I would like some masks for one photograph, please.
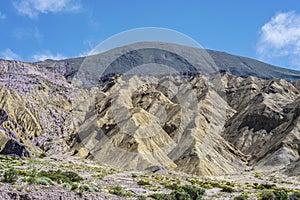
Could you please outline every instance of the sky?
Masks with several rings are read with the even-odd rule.
[[[112,0],[106,1],[94,0],[0,0],[0,58],[33,62],[48,59],[62,59],[87,55],[99,44],[114,35],[127,30],[146,27],[160,27],[174,30],[184,34],[195,40],[204,48],[221,51],[233,54],[257,59],[278,66],[300,70],[300,2],[296,0],[251,0],[246,1],[236,0],[153,0],[149,1],[143,0]]]

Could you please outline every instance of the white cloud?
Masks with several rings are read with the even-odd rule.
[[[22,60],[22,58],[17,54],[10,49],[8,48],[0,52],[0,56],[2,59],[9,60]]]
[[[78,10],[82,7],[81,6],[77,1],[71,0],[18,0],[13,2],[13,4],[15,8],[16,8],[20,15],[24,15],[29,17],[32,18],[36,17],[41,13],[45,14],[50,13],[54,13],[64,11],[73,11]]]
[[[0,19],[6,19],[6,15],[4,14],[0,11]]]
[[[59,60],[67,58],[61,54],[53,54],[49,51],[47,50],[42,53],[34,54],[32,57],[32,59],[34,62],[48,60],[46,59]]]
[[[257,44],[257,53],[260,58],[264,60],[271,61],[274,59],[279,59],[283,58],[288,60],[288,64],[300,67],[300,62],[298,62],[300,54],[300,15],[294,12],[286,12],[284,13],[278,13],[268,22],[261,28],[259,40]]]

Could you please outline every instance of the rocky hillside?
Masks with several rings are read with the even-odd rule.
[[[29,63],[0,60],[0,153],[21,156],[34,156],[43,152],[49,155],[70,152],[81,157],[95,160],[104,165],[108,165],[120,169],[143,170],[150,167],[156,166],[196,175],[206,176],[211,175],[234,174],[251,169],[266,171],[278,170],[287,175],[298,176],[300,155],[300,120],[299,116],[300,92],[299,72],[278,68],[251,59],[234,56],[228,54],[163,43],[142,43],[115,49],[95,56],[57,61],[49,60],[37,63]],[[142,74],[128,72],[141,65],[152,66],[172,66],[176,71],[169,73],[159,72],[159,76],[151,72]],[[204,63],[199,61],[199,56],[207,58]],[[213,62],[212,68],[207,66]]]
[[[215,175],[235,173],[251,166],[259,170],[275,170],[297,165],[299,161],[299,144],[300,140],[298,127],[299,115],[298,109],[299,99],[299,90],[296,82],[289,82],[283,79],[261,79],[254,77],[242,78],[224,72],[221,77],[226,92],[225,96],[218,94],[215,89],[205,84],[205,77],[200,75],[189,79],[193,93],[189,98],[185,87],[181,91],[177,91],[176,96],[168,93],[163,85],[168,85],[168,90],[174,89],[176,85],[182,84],[174,77],[170,77],[159,83],[152,84],[146,83],[135,75],[127,79],[122,76],[115,78],[108,83],[109,87],[95,96],[96,102],[96,107],[92,107],[88,116],[81,125],[72,144],[79,152],[86,152],[83,156],[91,157],[119,168],[130,169],[144,169],[153,165],[164,166],[188,173],[200,175]],[[286,171],[292,174],[299,170],[295,167]],[[186,102],[178,102],[179,96],[184,96]],[[193,94],[197,100],[195,104],[189,105],[193,100]]]
[[[65,143],[63,138],[68,136],[72,129],[72,121],[69,114],[72,107],[71,99],[75,97],[74,89],[70,83],[68,83],[64,77],[57,73],[52,72],[35,64],[12,61],[7,61],[1,60],[0,63],[1,72],[0,76],[1,84],[0,89],[1,93],[1,147],[2,153],[9,154],[15,154],[20,156],[24,155],[28,155],[36,151],[46,151],[55,152],[69,149]],[[19,149],[16,152],[15,148]]]
[[[234,75],[244,77],[253,76],[266,79],[275,78],[281,78],[290,81],[294,81],[300,79],[300,72],[295,70],[286,69],[278,67],[249,58],[233,55],[223,52],[195,48],[169,43],[147,42],[142,43],[137,43],[113,49],[95,56],[97,58],[90,58],[86,59],[85,57],[61,60],[61,61],[48,60],[40,62],[38,64],[64,75],[69,81],[73,78],[81,66],[87,63],[91,69],[93,65],[97,65],[99,71],[104,74],[113,73],[123,73],[132,68],[142,63],[148,63],[152,62],[158,64],[164,64],[170,66],[181,72],[193,71],[205,73],[206,72],[227,72]],[[110,66],[104,72],[100,70],[104,67],[102,66]],[[92,59],[96,59],[96,62],[91,63]],[[207,64],[211,65],[213,66],[207,66]]]

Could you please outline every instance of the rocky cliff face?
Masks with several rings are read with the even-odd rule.
[[[2,137],[7,139],[1,141],[3,146],[8,143],[3,141],[11,141],[19,145],[23,145],[34,151],[42,150],[49,151],[59,151],[68,147],[60,140],[68,135],[70,128],[68,119],[71,108],[71,101],[73,89],[71,85],[65,81],[64,77],[56,73],[52,72],[34,64],[12,61],[0,61],[1,72],[0,77],[0,94],[1,98],[0,102],[1,108],[1,129]],[[15,154],[10,151],[6,151],[7,154]]]
[[[193,77],[189,82],[194,89],[189,90],[185,87],[180,87],[176,94],[167,94],[165,85],[170,86],[168,91],[177,90],[175,86],[183,83],[179,77],[165,77],[165,79],[153,79],[149,82],[144,80],[140,77],[134,76],[127,78],[121,76],[114,79],[112,85],[103,92],[95,95],[95,107],[91,107],[84,122],[80,125],[77,137],[73,144],[76,149],[80,140],[80,147],[77,152],[89,152],[90,156],[104,163],[127,169],[144,169],[153,165],[164,166],[189,173],[198,174],[215,175],[225,173],[232,173],[238,170],[242,170],[246,160],[243,154],[221,137],[222,129],[226,120],[234,111],[215,90],[205,85],[205,77],[201,76]]]
[[[249,161],[251,165],[255,165],[263,169],[277,167],[283,167],[298,160],[299,156],[299,150],[298,146],[299,142],[298,121],[299,112],[298,114],[299,91],[295,86],[295,84],[282,79],[261,80],[256,78],[249,77],[245,79],[240,79],[231,85],[226,87],[229,94],[230,98],[236,101],[232,106],[236,108],[236,113],[226,123],[224,132],[222,134],[224,138],[239,149],[245,154],[250,156]],[[231,76],[231,78],[236,78]]]
[[[154,76],[126,75],[122,74],[109,76],[96,87],[80,87],[72,83],[84,58],[59,61],[47,61],[39,63],[29,63],[0,60],[0,153],[22,156],[32,156],[36,152],[45,151],[49,153],[70,152],[88,159],[94,159],[102,163],[125,169],[144,169],[151,166],[162,166],[191,174],[210,175],[233,174],[244,170],[250,166],[260,170],[282,169],[284,173],[297,176],[299,167],[300,141],[299,127],[300,86],[299,81],[287,81],[295,78],[298,72],[269,67],[272,73],[277,73],[277,77],[289,77],[288,80],[279,78],[263,79],[258,77],[265,77],[264,73],[260,76],[247,76],[247,69],[241,77],[242,70],[240,67],[230,68],[232,73],[224,72],[210,76],[201,73],[197,74],[193,73],[187,76],[178,75]],[[258,64],[252,60],[238,57],[222,56],[217,52],[209,52],[214,59],[218,59],[217,65],[225,67],[241,61],[245,65]],[[115,62],[110,70],[117,68],[118,64],[124,65],[137,55],[141,58],[146,57],[152,49],[148,48],[146,52],[133,52]],[[162,52],[164,56],[170,57],[169,62],[176,65],[177,60],[188,69],[194,61],[189,62],[173,55]],[[104,54],[106,59],[98,62],[103,63],[115,58],[111,52]],[[198,50],[192,49],[190,54],[196,54]],[[218,84],[212,84],[218,79]]]

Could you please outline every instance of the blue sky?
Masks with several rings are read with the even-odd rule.
[[[233,0],[192,0],[188,1],[164,0],[112,0],[108,1],[92,0],[87,1],[81,0],[15,0],[9,1],[1,0],[0,5],[0,34],[1,38],[0,47],[0,58],[7,59],[14,59],[26,61],[36,61],[48,58],[57,59],[86,55],[91,50],[104,40],[111,36],[120,32],[135,28],[148,27],[161,27],[176,30],[193,38],[205,48],[223,51],[238,55],[259,59],[275,65],[296,69],[300,69],[300,2],[296,0],[266,0],[262,1],[254,0],[249,1]]]

